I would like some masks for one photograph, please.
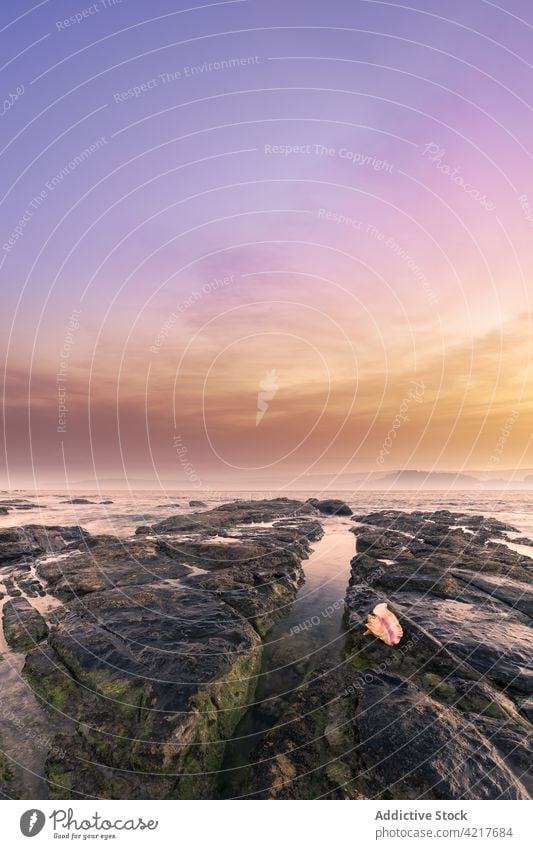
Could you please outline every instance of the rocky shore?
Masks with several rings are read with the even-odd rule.
[[[5,591],[14,598],[3,606],[3,629],[8,646],[27,653],[22,672],[42,706],[63,727],[53,738],[55,751],[68,751],[68,758],[51,753],[46,760],[46,774],[50,795],[61,799],[91,796],[110,798],[202,798],[211,795],[225,744],[252,696],[261,660],[261,637],[291,604],[304,578],[301,563],[323,531],[314,507],[285,499],[264,502],[238,502],[137,530],[136,538],[124,540],[108,536],[92,536],[81,528],[27,528],[0,532],[0,559]],[[34,569],[40,587],[65,603],[48,623],[20,594],[27,569]]]
[[[439,511],[435,513],[384,511],[356,517],[357,549],[345,602],[345,618],[348,635],[344,664],[340,668],[320,670],[295,696],[291,707],[254,754],[258,763],[245,789],[254,798],[528,799],[533,788],[532,761],[531,580],[533,561],[511,550],[504,542],[515,529],[494,519]],[[401,622],[405,636],[398,646],[389,646],[365,633],[365,622],[374,605],[385,601]]]
[[[259,798],[327,798],[524,799],[531,794],[532,672],[531,668],[532,560],[509,547],[518,530],[491,518],[439,511],[411,513],[387,510],[355,516],[345,502],[283,499],[241,501],[178,515],[140,528],[129,539],[90,534],[81,527],[35,526],[0,531],[0,594],[6,657],[0,667],[19,657],[23,677],[51,726],[43,761],[48,793],[53,798],[212,798],[218,795],[218,775],[226,745],[255,695],[265,640],[274,623],[285,618],[305,580],[305,562],[332,517],[344,515],[358,542],[344,601],[344,632],[340,662],[323,662],[283,701],[283,713],[257,742],[238,794]],[[404,637],[393,647],[365,633],[365,621],[375,605],[385,601],[401,623]],[[21,796],[21,777],[5,756],[0,763],[0,788],[5,795]]]

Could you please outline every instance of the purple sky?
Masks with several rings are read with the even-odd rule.
[[[5,487],[111,476],[247,483],[252,479],[295,480],[301,475],[414,468],[483,470],[533,466],[530,438],[532,228],[533,224],[531,5],[527,0],[401,3],[354,0],[323,2],[247,0],[199,5],[171,2],[29,2],[8,0],[0,13],[2,112],[0,119],[2,169],[0,262],[5,441],[1,472]]]

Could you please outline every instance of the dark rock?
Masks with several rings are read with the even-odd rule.
[[[286,615],[304,578],[300,561],[310,553],[310,540],[320,538],[324,531],[318,522],[305,523],[302,529],[278,527],[271,529],[269,534],[253,544],[246,542],[236,545],[205,546],[217,550],[222,559],[213,570],[208,559],[195,561],[209,570],[206,574],[195,575],[187,580],[189,584],[220,596],[226,603],[251,623],[261,635],[265,635],[276,620]],[[199,554],[202,550],[202,544],[196,549]]]
[[[285,499],[242,501],[161,521],[125,541],[109,535],[91,536],[81,529],[26,527],[24,543],[31,550],[11,560],[4,586],[8,594],[18,586],[29,596],[44,590],[28,566],[36,556],[39,580],[67,603],[49,627],[48,643],[28,653],[24,674],[51,714],[71,718],[54,737],[55,746],[70,753],[66,761],[49,754],[46,769],[51,794],[58,798],[212,798],[225,747],[253,696],[261,665],[261,637],[288,611],[304,578],[301,563],[323,532],[318,504]],[[250,757],[243,790],[256,798],[327,799],[526,799],[532,788],[525,774],[531,761],[531,576],[533,561],[502,545],[511,527],[495,519],[440,510],[431,512],[386,510],[353,517],[357,544],[345,607],[346,641],[344,660],[327,667],[298,666],[299,685],[265,703],[261,716],[268,731]],[[405,631],[399,645],[392,647],[365,633],[365,619],[379,601],[386,601]],[[0,553],[8,544],[22,546],[21,538],[1,541]]]
[[[107,798],[201,798],[209,795],[214,773],[222,758],[224,741],[232,732],[247,703],[260,665],[260,640],[253,628],[215,596],[189,587],[149,585],[88,595],[82,603],[72,603],[62,624],[51,632],[49,653],[33,652],[27,658],[25,674],[37,693],[50,704],[82,724],[78,738],[69,741],[69,764],[48,760],[48,779],[53,795],[63,798],[91,792],[94,787]],[[92,755],[85,764],[80,761],[87,754]]]
[[[176,534],[194,532],[205,535],[214,535],[220,530],[224,530],[243,524],[251,524],[272,522],[284,518],[317,515],[317,511],[311,504],[307,504],[286,498],[279,498],[271,500],[245,501],[238,501],[220,505],[204,512],[173,516],[149,527],[142,527],[137,529],[136,534]]]
[[[55,735],[55,746],[69,750],[69,763],[50,756],[47,762],[48,784],[54,796],[74,798],[86,794],[108,798],[211,798],[216,772],[222,761],[225,744],[253,696],[261,661],[261,636],[292,602],[303,578],[300,560],[309,554],[311,542],[323,533],[319,521],[292,518],[300,503],[283,500],[272,505],[240,502],[232,509],[216,511],[216,533],[243,520],[248,526],[242,536],[227,542],[212,538],[213,530],[198,540],[136,535],[133,540],[120,540],[107,535],[88,538],[66,557],[40,560],[37,573],[58,596],[67,600],[63,617],[51,627],[48,649],[29,653],[24,671],[34,690],[49,707],[75,719],[76,734]],[[258,511],[273,525],[255,528],[252,518]]]
[[[462,712],[481,735],[486,733],[485,718],[511,723],[513,733],[523,737],[532,731],[523,707],[524,700],[533,690],[533,675],[530,668],[533,598],[530,583],[533,563],[505,546],[484,540],[511,527],[492,518],[454,514],[448,511],[403,513],[399,511],[384,511],[356,517],[365,526],[356,528],[358,552],[352,562],[351,584],[346,599],[346,620],[351,633],[352,663],[374,675],[375,670],[386,670],[411,679],[412,684],[431,697]],[[364,635],[364,621],[378,601],[387,601],[404,628],[404,638],[394,650]],[[459,525],[477,530],[472,534],[463,533]]]
[[[0,529],[0,566],[14,562],[27,555],[37,555],[42,554],[43,550],[34,539],[26,535],[19,528],[11,528],[7,529]]]
[[[505,523],[481,516],[467,516],[446,511],[406,513],[390,510],[355,516],[357,544],[346,602],[345,622],[349,632],[345,665],[322,669],[291,696],[276,724],[253,752],[241,791],[255,798],[298,799],[326,798],[435,799],[527,799],[533,786],[527,772],[531,761],[532,724],[530,656],[531,636],[531,561],[490,539],[507,531]],[[383,600],[399,618],[405,635],[394,648],[365,633],[368,614]]]
[[[507,692],[525,694],[533,691],[533,675],[528,670],[528,643],[531,639],[530,617],[533,610],[533,594],[530,588],[532,563],[506,546],[480,540],[477,535],[467,535],[456,526],[468,521],[477,528],[484,526],[492,533],[504,523],[481,516],[468,517],[447,512],[402,514],[398,510],[358,517],[359,522],[369,522],[357,530],[357,554],[352,563],[352,585],[347,598],[348,616],[365,617],[369,611],[365,604],[365,587],[371,586],[381,600],[389,600],[401,616],[407,616],[415,629],[419,628],[431,635],[436,642],[483,674],[498,687],[506,688]]]
[[[10,564],[19,560],[24,557],[37,557],[47,553],[65,551],[70,543],[81,544],[89,535],[87,531],[78,526],[57,526],[27,525],[23,527],[0,529],[0,565]]]
[[[532,632],[529,619],[517,611],[510,616],[505,606],[489,598],[480,603],[471,603],[449,599],[421,598],[409,593],[396,593],[394,605],[409,615],[410,619],[432,634],[441,643],[507,692],[533,693],[533,671],[530,667]]]
[[[308,500],[308,503],[315,507],[321,514],[328,515],[351,516],[353,512],[347,503],[338,499],[332,499],[320,500],[313,498]]]
[[[192,500],[190,501],[189,502],[189,506],[194,508],[194,507],[198,508],[199,507],[201,508],[209,506],[206,503],[200,500]]]
[[[533,696],[530,696],[524,699],[518,700],[518,704],[520,709],[524,716],[528,719],[530,723],[533,723]]]
[[[15,777],[15,771],[11,761],[4,753],[2,740],[0,738],[0,793],[2,798],[12,799],[17,798],[15,794],[16,791],[13,785],[13,781]]]
[[[35,644],[46,638],[48,632],[48,628],[44,619],[34,607],[24,598],[16,598],[5,603],[3,610],[3,628],[6,641],[10,647],[18,651],[25,651],[33,648]]]
[[[413,511],[409,513],[404,511],[390,509],[354,516],[354,520],[379,527],[395,530],[414,532],[419,532],[424,528],[431,530],[431,526],[440,526],[447,529],[452,530],[461,526],[476,532],[485,532],[495,535],[502,532],[516,532],[517,528],[494,518],[471,514],[453,513],[447,510],[439,510],[431,512]]]
[[[79,497],[78,498],[68,499],[60,503],[75,505],[89,505],[98,503],[85,498]]]
[[[478,588],[486,595],[503,602],[518,611],[525,613],[529,618],[533,620],[533,591],[530,584],[516,580],[506,581],[496,575],[479,575],[471,571],[459,569],[450,569],[450,573],[461,581],[466,591]]]
[[[444,706],[419,690],[401,677],[387,673],[373,672],[371,681],[366,683],[361,696],[358,718],[360,745],[360,756],[366,767],[364,782],[373,795],[381,798],[442,799],[528,799],[528,793],[507,766],[503,757],[475,725],[454,708]]]
[[[313,678],[292,694],[290,705],[254,751],[243,789],[251,798],[268,799],[508,799],[527,799],[530,785],[527,775],[532,745],[521,724],[493,706],[494,714],[480,713],[482,706],[470,692],[464,695],[458,706],[446,702],[454,688],[432,673],[426,673],[425,686],[430,692],[400,676],[386,671],[386,660],[382,669],[372,667],[355,669],[350,664],[318,671]],[[412,668],[413,648],[405,653],[406,668]],[[487,699],[484,704],[489,711],[491,702]]]
[[[13,509],[20,510],[29,510],[38,508],[40,505],[30,502],[25,499],[10,499],[6,500],[0,500],[0,513],[3,508],[8,511]]]
[[[185,555],[180,557],[178,552],[174,553],[169,546],[160,543],[153,538],[144,539],[139,537],[132,540],[124,540],[108,535],[93,537],[87,540],[87,546],[78,547],[67,557],[39,561],[36,568],[37,573],[54,595],[64,600],[120,586],[124,587],[146,584],[183,577],[191,571],[184,563]]]
[[[524,733],[524,728],[519,726],[512,722],[508,722],[504,720],[487,717],[477,721],[478,727],[483,730],[484,735],[501,754],[515,775],[519,776],[530,797],[533,796],[533,777],[531,767],[533,760],[533,740],[531,734]]]

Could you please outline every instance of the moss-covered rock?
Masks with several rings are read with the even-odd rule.
[[[102,787],[115,785],[127,797],[151,796],[153,789],[171,796],[194,798],[208,796],[216,770],[222,760],[225,739],[233,732],[253,691],[260,664],[261,643],[258,633],[220,600],[199,591],[176,585],[169,587],[150,586],[130,588],[127,600],[119,590],[92,595],[68,608],[64,621],[51,631],[49,648],[29,654],[25,667],[25,676],[50,711],[58,711],[74,720],[76,732],[69,740],[70,764],[51,757],[49,765],[49,781],[61,787],[60,793],[84,794],[87,781],[101,795]]]
[[[39,612],[24,598],[14,598],[5,603],[3,610],[3,626],[5,638],[9,646],[17,651],[24,651],[32,648],[46,637],[48,633],[48,628],[45,621]]]

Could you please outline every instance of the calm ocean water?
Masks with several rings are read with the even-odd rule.
[[[110,533],[123,536],[133,533],[138,526],[158,521],[170,515],[191,512],[189,500],[202,500],[210,507],[237,499],[248,498],[257,499],[280,496],[293,497],[300,500],[316,496],[317,492],[249,492],[233,491],[213,493],[195,490],[167,493],[152,490],[120,491],[88,491],[70,493],[49,491],[38,493],[27,490],[0,494],[0,501],[13,498],[24,499],[37,506],[29,510],[14,510],[0,517],[0,528],[29,524],[66,525],[80,524],[92,533]],[[522,534],[533,535],[533,491],[510,490],[499,492],[462,491],[458,492],[432,491],[428,492],[396,491],[329,492],[318,496],[344,498],[356,513],[379,509],[429,510],[448,509],[452,511],[490,515],[515,525]],[[97,502],[111,500],[113,504],[72,505],[64,502],[68,499],[82,497]]]

